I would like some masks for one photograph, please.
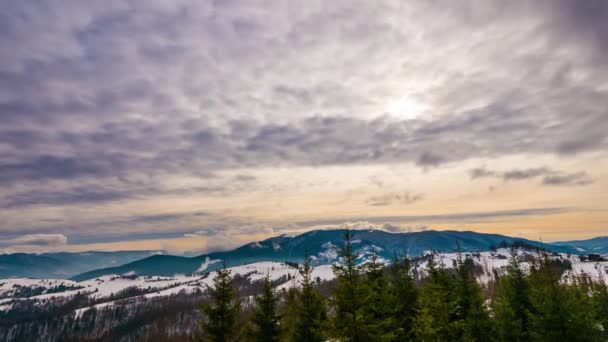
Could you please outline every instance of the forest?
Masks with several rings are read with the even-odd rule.
[[[495,280],[482,285],[475,278],[475,265],[470,255],[464,256],[460,253],[454,265],[437,264],[431,254],[425,276],[414,275],[412,261],[405,253],[396,256],[388,266],[374,256],[366,262],[358,264],[358,255],[354,250],[351,232],[347,230],[344,235],[345,244],[338,249],[340,260],[333,268],[336,278],[333,282],[320,284],[311,276],[312,268],[310,258],[298,267],[302,278],[301,284],[282,291],[275,290],[272,281],[266,277],[258,294],[246,297],[239,294],[229,270],[223,268],[216,272],[213,284],[201,309],[201,317],[194,338],[200,341],[350,341],[354,342],[371,341],[606,341],[608,337],[608,289],[602,278],[594,280],[584,275],[576,275],[563,279],[562,274],[570,265],[549,257],[548,251],[524,263],[514,251],[511,256],[506,271],[495,274]]]

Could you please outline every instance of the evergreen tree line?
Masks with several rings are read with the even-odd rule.
[[[336,279],[328,295],[321,295],[312,276],[312,266],[308,258],[300,268],[301,286],[278,293],[267,275],[264,281],[262,291],[253,297],[253,307],[247,315],[243,315],[243,306],[234,289],[230,272],[225,268],[218,270],[209,294],[211,301],[203,306],[200,339],[204,341],[289,341],[304,342],[327,341],[526,341],[606,341],[608,337],[608,290],[603,280],[593,281],[584,277],[571,277],[568,282],[561,281],[562,272],[547,255],[535,258],[524,266],[514,253],[510,259],[506,271],[484,287],[478,283],[474,274],[475,264],[471,258],[459,255],[452,268],[437,264],[431,256],[428,261],[426,275],[419,280],[414,276],[412,261],[406,255],[396,256],[391,264],[386,266],[374,255],[364,265],[357,262],[359,256],[354,250],[351,232],[347,230],[344,237],[345,243],[339,250],[339,262],[333,268]]]

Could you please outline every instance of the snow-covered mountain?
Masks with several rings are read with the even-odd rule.
[[[86,305],[73,307],[73,314],[78,316],[93,308],[100,309],[116,305],[125,305],[178,294],[194,294],[201,293],[212,283],[213,273],[203,271],[191,275],[155,276],[139,276],[132,274],[120,274],[106,275],[93,279],[78,281],[59,279],[10,279],[0,280],[0,311],[7,311],[21,302],[36,303],[41,306],[55,302],[66,301],[77,295],[87,297]],[[290,263],[266,261],[231,267],[231,274],[240,276],[242,280],[251,283],[258,281],[268,274],[279,290],[299,285],[300,277],[297,267]],[[501,274],[504,270],[512,253],[510,249],[500,248],[495,251],[473,252],[464,253],[465,257],[472,257],[477,270],[476,276],[480,282],[485,283],[493,279],[495,273]],[[571,275],[585,275],[597,279],[602,278],[607,281],[608,261],[582,261],[578,255],[553,253],[550,258],[562,260],[571,265],[571,269],[564,274],[564,282]],[[332,264],[317,265],[313,271],[313,278],[323,281],[334,279]],[[439,253],[434,255],[436,262],[451,268],[457,258],[457,253]],[[428,258],[416,258],[414,265],[415,272],[421,276],[426,272]],[[528,255],[538,256],[538,252],[519,248],[516,252],[520,260],[529,260]]]
[[[585,240],[565,241],[551,243],[554,245],[564,245],[571,246],[575,248],[582,253],[589,254],[591,253],[604,255],[608,254],[608,236],[603,236]]]
[[[94,270],[75,276],[72,280],[86,280],[110,274],[121,274],[130,273],[146,276],[171,276],[177,273],[184,274],[194,273],[204,265],[207,270],[213,270],[221,266],[224,262],[229,266],[235,266],[266,261],[283,262],[301,262],[306,256],[310,256],[316,265],[332,264],[337,258],[335,247],[343,243],[343,229],[333,230],[314,230],[295,236],[283,235],[247,244],[231,251],[212,253],[191,258],[166,255],[156,255],[117,267]],[[538,247],[557,252],[576,254],[580,253],[575,247],[555,245],[495,234],[486,234],[468,231],[429,231],[406,233],[392,233],[380,230],[353,230],[353,234],[356,250],[364,257],[374,253],[389,261],[395,254],[407,253],[416,257],[427,251],[446,252],[454,252],[459,248],[463,251],[485,251],[515,244]],[[208,259],[217,262],[206,265]]]

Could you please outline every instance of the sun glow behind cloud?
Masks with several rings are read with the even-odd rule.
[[[386,109],[386,112],[397,119],[404,120],[410,120],[415,119],[424,118],[424,114],[428,107],[427,105],[414,99],[410,97],[404,97],[388,102]]]

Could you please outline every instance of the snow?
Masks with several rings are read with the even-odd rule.
[[[120,300],[111,300],[113,296],[131,287],[147,292],[132,298],[153,298],[173,295],[182,292],[191,294],[205,291],[212,283],[214,272],[203,275],[176,275],[171,277],[157,276],[148,277],[131,275],[108,275],[79,282],[57,279],[0,279],[0,297],[7,297],[0,300],[0,311],[9,310],[16,301],[30,300],[43,305],[53,298],[68,298],[80,293],[86,295],[91,299],[104,302],[93,307],[100,308],[116,305],[121,305]],[[243,276],[253,282],[262,280],[267,274],[273,282],[284,278],[284,283],[278,284],[277,289],[281,290],[300,285],[301,279],[298,269],[281,262],[259,262],[229,268],[232,274]],[[507,249],[500,249],[496,251],[487,251],[475,253],[463,253],[463,257],[470,256],[482,271],[477,276],[480,283],[487,283],[493,280],[494,272],[504,273],[512,252]],[[608,261],[595,262],[583,261],[576,255],[561,254],[553,257],[571,261],[572,271],[565,272],[563,281],[569,281],[573,275],[579,276],[583,275],[596,279],[602,279],[608,282]],[[26,298],[12,298],[19,286],[25,287],[50,289],[61,285],[68,287],[81,287],[80,289],[39,295]],[[312,271],[312,278],[324,281],[334,279],[332,264],[325,264],[314,267]],[[457,253],[444,253],[435,255],[435,262],[450,268],[458,257]],[[320,257],[335,261],[336,257],[333,244],[327,243],[323,245],[327,250],[318,254]],[[428,265],[428,261],[420,261],[414,265],[419,273],[424,274]],[[200,272],[206,270],[210,265],[219,261],[208,258],[199,268]],[[76,309],[75,315],[79,316],[94,306]],[[517,251],[518,255],[528,254],[537,255],[535,252]],[[527,263],[521,263],[524,270],[528,269]],[[375,249],[371,246],[365,253],[369,253]],[[380,262],[389,263],[389,260],[379,259]]]
[[[318,252],[318,257],[322,259],[324,259],[330,261],[336,260],[338,256],[336,250],[336,246],[330,242],[326,242],[321,246],[326,250],[319,253]]]

